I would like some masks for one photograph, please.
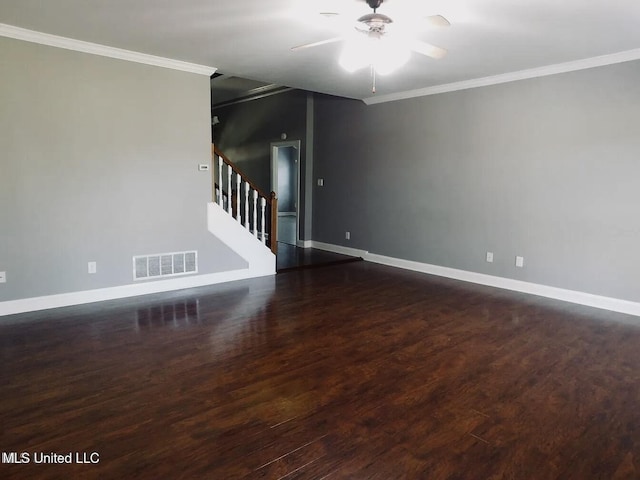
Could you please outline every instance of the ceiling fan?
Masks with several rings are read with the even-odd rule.
[[[447,50],[437,46],[408,37],[402,34],[389,16],[377,12],[384,0],[365,0],[373,12],[362,16],[357,20],[352,31],[356,35],[344,35],[293,47],[293,51],[301,50],[346,40],[346,44],[340,59],[340,64],[349,71],[354,71],[366,66],[371,66],[374,77],[374,94],[375,92],[375,73],[385,74],[395,70],[407,62],[411,51],[439,60],[447,54]],[[450,26],[449,20],[440,15],[434,15],[423,18],[426,26],[446,27]],[[325,12],[321,14],[326,17],[337,17],[337,13]]]

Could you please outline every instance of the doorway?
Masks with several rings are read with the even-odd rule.
[[[277,241],[291,245],[297,245],[299,238],[299,206],[300,186],[299,182],[300,172],[300,140],[288,141],[271,143],[271,189],[276,193],[278,200]]]

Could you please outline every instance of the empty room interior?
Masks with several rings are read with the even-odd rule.
[[[0,478],[397,479],[614,479],[640,479],[640,64],[640,3],[631,1],[383,0],[215,0],[86,2],[81,0],[0,0],[0,418]]]

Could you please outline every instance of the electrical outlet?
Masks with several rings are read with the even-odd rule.
[[[6,272],[2,271],[1,273],[0,271],[0,283],[6,283]]]
[[[486,262],[491,263],[493,262],[494,258],[493,252],[486,252]]]
[[[88,262],[88,273],[91,274],[95,274],[97,271],[97,265],[95,261],[90,261],[92,262]]]
[[[347,231],[345,233],[345,238],[346,240],[350,240],[350,233],[351,232]]]
[[[321,187],[324,186],[324,179],[322,178],[318,178],[317,181],[317,185]]]
[[[519,268],[523,268],[524,264],[524,258],[521,256],[516,256],[515,265],[515,266]]]

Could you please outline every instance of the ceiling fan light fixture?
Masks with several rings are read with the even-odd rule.
[[[350,73],[352,73],[365,67],[373,66],[377,73],[381,75],[386,75],[392,73],[407,63],[410,57],[410,49],[400,43],[391,41],[386,38],[382,38],[374,36],[362,36],[347,41],[339,59],[339,65]]]
[[[410,49],[396,42],[384,41],[379,41],[380,44],[375,52],[375,57],[372,63],[377,73],[381,75],[388,75],[399,69],[407,63],[411,55]]]
[[[372,52],[375,45],[370,45],[375,40],[365,37],[351,39],[346,42],[339,58],[339,62],[340,66],[350,73],[354,72],[372,64]]]

